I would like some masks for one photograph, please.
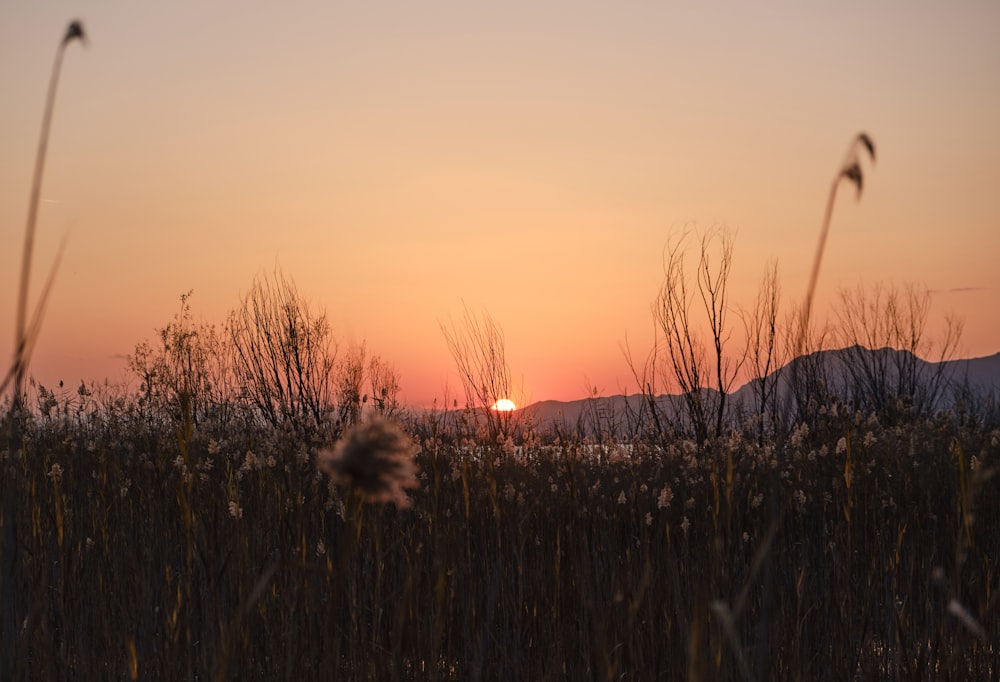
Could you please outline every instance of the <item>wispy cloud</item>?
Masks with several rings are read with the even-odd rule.
[[[959,287],[944,289],[928,289],[927,292],[932,295],[937,294],[960,293],[980,292],[985,291],[990,291],[991,287],[981,287],[969,286],[967,287]]]

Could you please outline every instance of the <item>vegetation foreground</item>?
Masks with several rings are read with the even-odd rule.
[[[448,422],[443,412],[402,419],[416,452],[413,487],[373,501],[358,474],[333,480],[317,468],[317,449],[288,432],[251,425],[228,430],[151,418],[138,402],[81,392],[24,421],[21,450],[3,452],[4,539],[15,538],[16,553],[4,555],[5,679],[772,679],[993,679],[997,679],[999,492],[988,479],[1000,456],[1000,431],[981,420],[950,415],[889,423],[835,403],[781,437],[764,440],[737,431],[699,446],[687,439],[595,443],[527,430],[518,441],[495,442],[467,422]],[[3,431],[10,438],[15,425],[8,414]]]

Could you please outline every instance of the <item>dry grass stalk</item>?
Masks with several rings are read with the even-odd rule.
[[[828,236],[837,189],[841,181],[845,179],[856,185],[858,199],[860,199],[863,186],[863,174],[858,156],[860,148],[867,150],[872,161],[875,161],[875,146],[870,136],[863,132],[858,134],[849,147],[844,161],[831,186],[819,240],[815,255],[801,318],[801,325],[796,346],[796,356],[802,355],[808,332],[812,303],[826,241]]]
[[[50,79],[32,183],[21,265],[15,326],[14,358],[7,375],[0,384],[1,394],[13,379],[15,392],[12,407],[19,410],[23,399],[25,379],[32,349],[39,332],[44,310],[62,253],[61,245],[33,315],[29,322],[27,312],[31,268],[42,179],[52,118],[61,66],[66,47],[75,40],[85,43],[86,38],[81,22],[75,19],[69,25],[58,47]]]

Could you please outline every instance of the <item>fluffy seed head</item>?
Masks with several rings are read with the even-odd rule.
[[[368,422],[354,426],[333,447],[318,453],[317,466],[334,480],[360,496],[364,502],[392,502],[399,508],[407,508],[411,503],[405,491],[419,487],[416,475],[418,470],[413,458],[418,449],[406,434],[395,424],[388,420],[377,418]]]

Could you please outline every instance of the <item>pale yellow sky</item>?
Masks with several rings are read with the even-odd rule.
[[[0,296],[0,320],[11,320],[31,172],[48,75],[56,45],[69,19],[80,17],[91,39],[87,49],[72,45],[64,63],[43,191],[34,294],[63,234],[70,240],[32,366],[42,383],[123,376],[125,355],[171,318],[189,288],[197,317],[220,323],[258,272],[280,265],[327,314],[344,343],[361,342],[399,367],[406,401],[422,405],[460,388],[439,326],[470,308],[488,311],[504,329],[511,368],[531,400],[581,398],[590,384],[606,394],[635,389],[619,345],[647,349],[653,336],[650,306],[662,277],[662,252],[672,229],[723,224],[737,231],[732,303],[749,305],[767,259],[778,259],[786,304],[802,297],[829,185],[850,139],[862,129],[873,135],[880,153],[859,203],[845,190],[837,205],[814,309],[823,317],[840,287],[916,280],[934,291],[934,320],[951,310],[965,317],[963,356],[1000,352],[997,257],[1000,252],[1000,46],[1000,5],[994,2],[793,3],[413,2],[371,3],[141,3],[120,1],[12,3],[0,10],[0,269],[7,281]],[[0,336],[0,357],[10,357],[12,322]]]

